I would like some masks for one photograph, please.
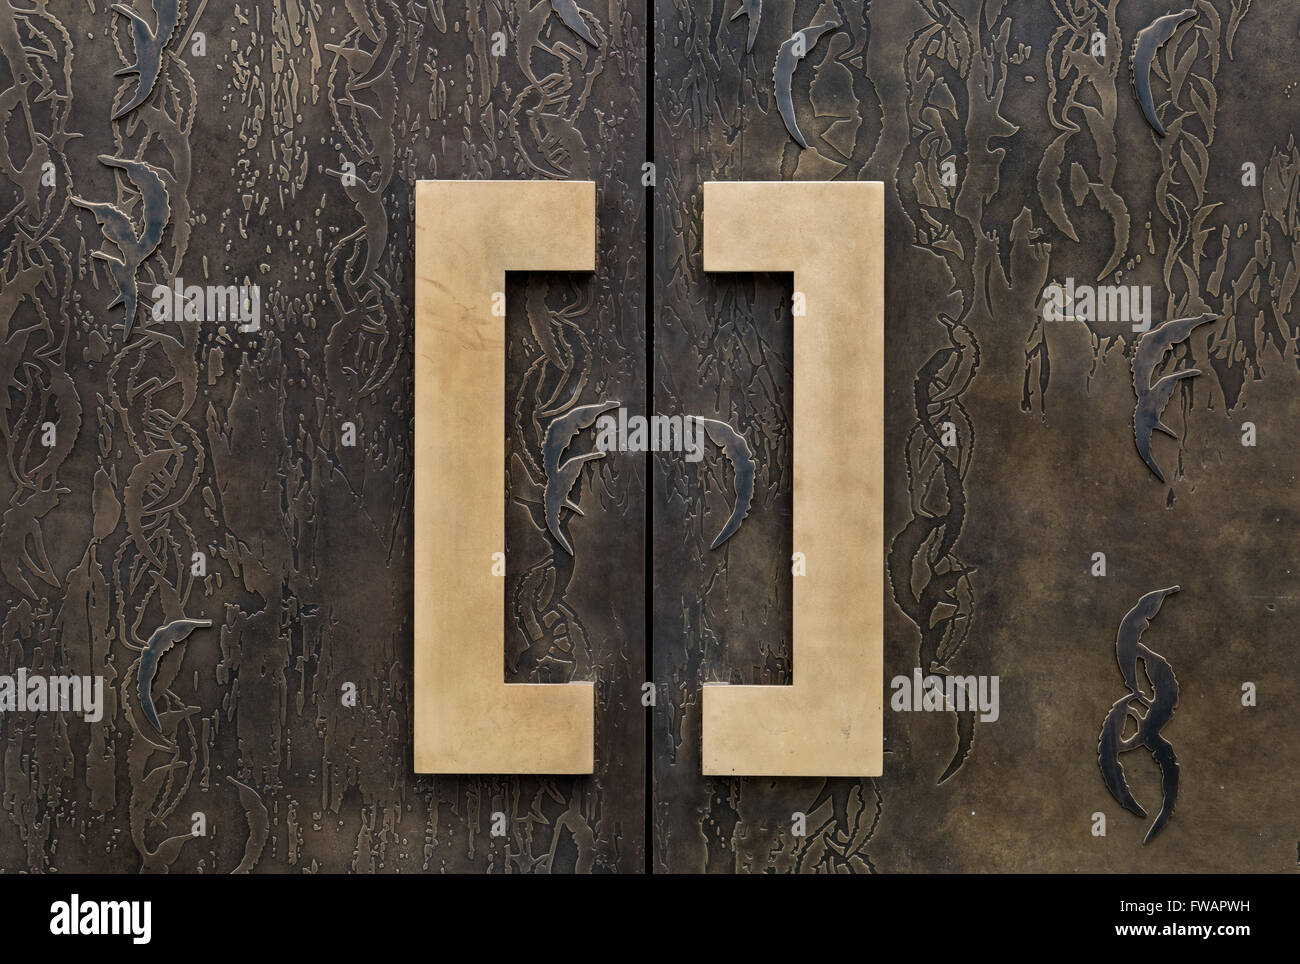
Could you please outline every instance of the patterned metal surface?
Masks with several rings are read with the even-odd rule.
[[[634,459],[605,459],[580,500],[587,518],[570,526],[578,561],[550,539],[542,512],[544,414],[604,396],[643,397],[642,269],[643,191],[636,175],[645,153],[645,14],[638,6],[582,14],[595,43],[582,41],[547,3],[345,2],[133,2],[133,16],[87,0],[0,0],[0,340],[7,391],[1,420],[4,672],[103,674],[107,708],[99,724],[68,714],[0,713],[1,866],[11,871],[639,871],[643,865],[642,471]],[[511,276],[509,304],[506,680],[597,680],[597,773],[590,778],[413,777],[410,754],[413,183],[428,178],[595,178],[600,206],[599,270],[592,276]],[[261,332],[217,320],[156,320],[150,291],[181,276],[187,284],[261,286]],[[150,684],[160,730],[142,713],[133,666],[153,629],[180,617],[215,621],[159,655]],[[612,571],[613,599],[583,587],[590,566]],[[116,297],[134,290],[141,304],[128,338]],[[57,445],[41,445],[43,423],[55,422]],[[492,836],[493,814],[504,814],[504,836]],[[190,835],[201,812],[207,834]]]
[[[1167,133],[1153,131],[1132,84],[1129,61],[1140,31],[1178,5],[1087,0],[1032,4],[982,0],[766,1],[753,50],[730,2],[656,3],[655,407],[721,418],[744,432],[758,461],[754,504],[743,528],[715,555],[706,542],[729,510],[721,463],[654,462],[655,677],[671,691],[656,713],[653,850],[656,869],[695,872],[1294,870],[1299,828],[1286,775],[1300,760],[1295,728],[1300,669],[1290,655],[1300,551],[1296,546],[1297,282],[1300,277],[1300,166],[1290,62],[1300,46],[1300,8],[1239,0],[1199,0],[1150,61],[1152,104]],[[995,723],[972,711],[896,712],[885,706],[885,776],[872,781],[700,778],[700,683],[789,683],[790,665],[790,374],[792,308],[789,276],[721,278],[700,270],[700,184],[739,179],[872,179],[886,182],[888,602],[884,675],[999,676],[1001,711]],[[1115,701],[1114,628],[1143,591],[1177,582],[1183,590],[1147,636],[1178,667],[1179,711],[1171,731],[1182,776],[1177,814],[1145,848],[1146,823],[1124,816],[1097,774],[1097,724]],[[1150,443],[1167,485],[1134,457],[1134,321],[1076,312],[1045,321],[1044,290],[1071,280],[1085,287],[1151,286],[1151,322],[1212,315],[1148,369],[1154,382],[1182,370],[1162,420],[1178,435]],[[782,44],[800,29],[836,21],[793,73],[792,108],[807,149],[790,137],[773,77]],[[1137,800],[1161,800],[1161,773],[1146,754],[1128,755],[1127,778]],[[1108,815],[1107,837],[1094,836],[1096,812]],[[1243,705],[1246,682],[1258,693],[1257,706]]]
[[[1300,153],[1294,123],[1300,8],[1287,3],[949,0],[659,0],[652,6],[610,0],[127,2],[131,15],[94,0],[0,0],[0,448],[1,672],[103,676],[105,715],[0,712],[0,867],[12,871],[628,871],[731,872],[1006,871],[1270,871],[1294,869],[1299,828],[1289,774],[1299,766],[1300,666],[1289,654],[1297,600],[1300,449]],[[873,179],[887,184],[887,583],[886,655],[885,674],[998,675],[1000,718],[982,723],[974,710],[885,714],[885,776],[872,780],[702,778],[701,684],[790,682],[792,293],[788,276],[705,276],[701,266],[701,184],[734,179]],[[506,680],[597,682],[596,774],[589,778],[413,777],[410,746],[413,182],[431,178],[594,178],[598,193],[599,267],[592,277],[512,276],[508,282]],[[1147,636],[1178,668],[1178,813],[1149,844],[1097,778],[1097,724],[1117,697],[1112,632],[1142,591],[1182,586]],[[754,460],[754,487],[742,527],[710,549],[739,505],[735,470],[713,445],[701,462],[617,452],[583,463],[569,502],[547,520],[546,432],[555,417],[613,398],[637,412],[649,380],[653,411],[716,420],[741,434]],[[1212,315],[1153,364],[1149,385],[1172,385],[1150,453],[1164,481],[1134,457],[1135,329],[1128,318],[1043,317],[1043,290],[1065,284],[1151,287],[1151,323]],[[225,320],[153,317],[153,288],[187,284],[261,286],[260,331]],[[648,120],[654,129],[653,357],[647,359],[643,171]],[[214,621],[163,652],[148,675],[157,729],[142,705],[139,659],[153,631],[178,619]],[[1134,753],[1124,775],[1136,801],[1162,798],[1158,769]],[[780,52],[799,30],[834,22],[785,73]],[[655,681],[652,784],[647,788],[642,680]],[[1139,32],[1184,9],[1195,11],[1153,46],[1148,73]],[[643,576],[654,581],[653,667],[645,666]],[[651,23],[656,88],[644,90]],[[121,310],[133,290],[139,305],[128,333]]]

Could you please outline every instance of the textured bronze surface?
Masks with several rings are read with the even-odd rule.
[[[644,265],[645,8],[580,2],[594,46],[566,26],[547,3],[336,3],[125,0],[137,17],[86,0],[0,1],[0,376],[8,385],[0,415],[3,672],[103,674],[107,707],[99,724],[75,714],[0,713],[0,866],[9,871],[334,872],[640,872],[644,862],[642,462],[613,456],[585,474],[571,557],[550,536],[543,515],[542,442],[548,420],[571,404],[644,396]],[[594,774],[568,777],[415,776],[412,750],[414,195],[418,179],[595,180],[599,207],[596,273],[508,275],[503,417],[505,546],[503,683],[591,682],[596,690]],[[188,284],[260,284],[263,315],[259,334],[219,321],[154,320],[150,291],[180,275]],[[120,211],[139,240],[156,224],[161,240],[133,266],[141,304],[126,340],[112,265],[92,254],[128,255],[72,197]],[[133,665],[153,629],[181,617],[214,620],[161,658],[151,685],[162,733],[139,711]],[[171,216],[159,224],[143,185],[99,156],[159,170]],[[41,445],[41,425],[57,423],[57,445]],[[207,835],[192,837],[193,813],[205,814]]]
[[[1130,86],[1128,58],[1138,33],[1157,17],[1193,4],[891,0],[841,4],[766,1],[754,50],[729,22],[734,2],[656,3],[655,408],[722,418],[746,435],[758,461],[754,504],[740,532],[713,555],[707,544],[730,508],[724,465],[710,454],[701,467],[655,458],[654,673],[663,694],[655,717],[654,865],[681,872],[1011,871],[1295,871],[1300,825],[1292,802],[1300,673],[1290,642],[1300,570],[1296,477],[1300,475],[1296,281],[1300,274],[1300,162],[1290,66],[1300,48],[1300,9],[1287,4],[1210,0],[1157,51],[1151,90],[1167,136],[1152,131]],[[707,277],[701,269],[700,187],[705,180],[883,180],[886,184],[886,680],[914,671],[1001,676],[1001,715],[994,723],[967,712],[897,713],[886,704],[884,774],[875,780],[700,777],[701,686],[709,681],[787,685],[799,670],[790,642],[790,514],[792,290],[790,276]],[[1097,726],[1116,699],[1115,628],[1141,592],[1178,583],[1183,591],[1160,615],[1152,645],[1176,666],[1181,693],[1171,737],[1182,775],[1176,816],[1143,848],[1148,823],[1124,814],[1097,774]],[[1162,419],[1179,435],[1154,442],[1165,485],[1134,454],[1133,325],[1042,318],[1043,290],[1071,278],[1081,285],[1152,285],[1152,321],[1216,315],[1173,349],[1152,380],[1188,368]],[[781,41],[828,18],[838,21],[795,70],[791,101],[807,150],[792,141],[771,78]],[[1161,800],[1160,771],[1145,752],[1127,755],[1126,775],[1137,801]],[[1092,836],[1094,812],[1108,814],[1107,837]],[[1255,683],[1259,704],[1243,706],[1243,683]],[[1258,445],[1242,445],[1246,421],[1258,429]],[[1105,553],[1106,576],[1093,576],[1094,553]]]
[[[940,871],[1295,871],[1300,828],[1290,776],[1300,767],[1300,671],[1290,638],[1299,607],[1300,157],[1295,115],[1300,6],[1259,0],[1002,2],[998,0],[575,1],[592,43],[547,0],[179,3],[152,85],[141,82],[165,12],[161,0],[123,0],[144,22],[142,51],[130,16],[88,0],[0,0],[0,594],[5,672],[103,674],[108,705],[95,725],[74,714],[0,713],[0,866],[9,871],[641,871],[647,791],[655,868],[687,872]],[[701,266],[701,184],[737,180],[883,180],[886,224],[885,677],[925,672],[1001,676],[1001,717],[984,723],[973,712],[884,713],[884,774],[875,779],[701,777],[701,698],[704,683],[790,684],[793,291],[789,274],[706,276]],[[421,178],[595,180],[598,194],[596,274],[506,276],[506,549],[504,682],[595,683],[595,774],[584,777],[414,777],[411,747],[414,183]],[[543,447],[549,420],[571,408],[616,399],[634,411],[646,394],[643,162],[655,160],[653,410],[726,421],[755,453],[755,494],[741,529],[710,550],[735,505],[731,467],[716,446],[697,464],[672,453],[593,459],[560,522],[571,556],[547,528]],[[1124,814],[1097,774],[1097,726],[1117,697],[1114,629],[1143,591],[1182,586],[1149,632],[1177,670],[1178,814],[1143,848],[1148,822]],[[1043,289],[1071,278],[1080,284],[1151,285],[1154,322],[1211,314],[1152,375],[1195,369],[1173,392],[1152,446],[1164,484],[1135,455],[1132,325],[1042,318]],[[159,243],[134,272],[141,303],[128,341],[111,263],[126,253],[73,198],[121,211],[140,240],[149,221],[138,185],[99,156],[156,167],[170,208]],[[149,318],[151,288],[181,275],[191,284],[261,284],[263,328]],[[152,685],[161,735],[135,705],[137,650],[155,628],[182,617],[214,620],[161,658]],[[1143,28],[1180,9],[1196,9],[1153,56],[1150,96],[1166,136],[1152,129],[1132,86],[1129,58]],[[836,21],[792,73],[790,104],[806,149],[785,128],[773,83],[779,47],[800,28]],[[654,667],[643,662],[643,539],[654,538]],[[1128,753],[1125,776],[1136,801],[1161,800],[1160,771],[1146,753]],[[655,681],[653,785],[646,789],[641,681]],[[648,15],[655,23],[656,90],[645,91]],[[653,108],[656,157],[646,158],[645,126]],[[208,836],[191,836],[191,813],[207,814]],[[655,531],[642,526],[651,489]]]

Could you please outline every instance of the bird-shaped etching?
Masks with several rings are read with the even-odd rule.
[[[70,492],[66,487],[57,486],[46,490],[35,492],[24,501],[11,504],[0,518],[0,569],[10,584],[33,599],[39,599],[40,595],[25,576],[28,571],[56,590],[61,587],[47,553],[43,540],[44,531],[39,520],[59,501],[59,497]]]
[[[748,23],[748,34],[746,48],[747,53],[752,51],[760,23],[762,7],[762,0],[742,0],[741,5],[729,19],[733,21],[743,15],[747,15]]]
[[[593,34],[590,27],[582,17],[582,12],[574,0],[551,0],[552,7],[565,25],[589,45],[593,47],[599,47],[599,43]]]
[[[794,113],[792,86],[794,72],[798,64],[815,45],[823,34],[838,28],[839,23],[828,21],[795,33],[780,46],[774,68],[773,77],[779,111],[789,133],[801,148],[807,148],[807,143],[798,126]]]
[[[1151,87],[1151,71],[1152,63],[1160,47],[1171,38],[1178,28],[1186,21],[1197,16],[1197,12],[1193,7],[1160,17],[1138,33],[1130,57],[1130,70],[1132,87],[1148,123],[1159,136],[1164,137],[1168,133],[1156,112]]]
[[[137,74],[139,78],[136,94],[112,115],[112,119],[117,120],[144,102],[152,91],[161,70],[163,52],[177,25],[179,18],[179,0],[151,0],[156,22],[154,28],[130,7],[123,3],[114,4],[112,9],[129,18],[136,57],[135,63],[116,71],[114,76]]]
[[[1152,432],[1158,430],[1176,440],[1177,434],[1159,420],[1180,381],[1200,374],[1200,370],[1190,369],[1166,375],[1152,385],[1151,378],[1155,370],[1171,348],[1188,337],[1198,327],[1216,319],[1216,314],[1206,314],[1167,322],[1145,334],[1138,344],[1132,363],[1134,389],[1137,397],[1134,419],[1135,441],[1140,457],[1163,484],[1167,481],[1151,452]]]
[[[556,474],[548,479],[545,504],[545,511],[548,528],[566,552],[573,556],[573,549],[568,539],[560,529],[560,512],[564,507],[580,515],[584,515],[581,509],[571,501],[567,501],[567,496],[580,474],[583,464],[589,461],[604,458],[605,452],[595,451],[570,459],[557,469]]]
[[[186,619],[182,618],[170,622],[158,628],[150,637],[140,656],[137,678],[142,711],[154,729],[161,733],[161,724],[156,711],[151,688],[162,656],[177,643],[187,638],[195,629],[213,626],[211,619]]]
[[[136,275],[140,265],[157,249],[170,215],[169,197],[159,169],[144,161],[99,155],[99,160],[106,165],[123,170],[140,193],[142,225],[138,233],[135,223],[120,208],[109,202],[90,202],[75,196],[71,198],[73,203],[90,211],[98,222],[105,239],[118,247],[121,257],[117,258],[104,251],[95,251],[92,256],[105,262],[119,294],[109,306],[109,310],[121,303],[125,309],[125,326],[124,341],[129,340],[138,302]]]
[[[377,4],[374,11],[378,20],[378,29],[364,3],[355,3],[349,8],[360,35],[368,39],[373,45],[372,49],[366,50],[359,46],[347,47],[340,44],[326,43],[325,48],[329,51],[343,57],[355,78],[347,83],[350,90],[361,90],[371,86],[382,77],[391,77],[393,63],[398,54],[398,46],[402,40],[401,16],[393,0],[388,0],[387,17],[383,5]]]
[[[710,549],[716,549],[729,539],[740,527],[748,513],[752,502],[756,467],[752,452],[745,438],[726,422],[695,416],[688,416],[703,427],[712,442],[720,448],[734,470],[733,488],[736,500],[728,519],[711,544]]]
[[[945,359],[945,363],[936,373],[938,384],[928,402],[930,406],[942,406],[959,397],[970,384],[980,363],[980,351],[972,330],[963,322],[941,312],[938,317],[951,343],[950,357]]]
[[[560,511],[566,508],[580,515],[584,514],[579,506],[569,500],[569,494],[585,463],[605,456],[605,452],[597,451],[575,457],[561,464],[560,458],[579,432],[592,426],[600,415],[619,406],[619,401],[608,401],[577,407],[552,421],[548,427],[543,444],[543,462],[547,478],[544,496],[545,515],[548,529],[566,552],[573,556],[572,546],[560,528]]]
[[[130,810],[130,832],[141,858],[141,873],[167,873],[186,842],[196,838],[189,831],[165,839],[152,849],[147,844],[145,833],[148,824],[163,825],[156,813],[146,813],[146,801],[155,801],[168,785],[178,779],[177,772],[183,773],[189,764],[180,760],[173,760],[143,775],[138,784],[132,787]]]
[[[1144,819],[1147,815],[1128,787],[1119,754],[1140,747],[1148,748],[1161,771],[1162,779],[1162,808],[1144,838],[1144,844],[1151,841],[1172,816],[1179,788],[1179,768],[1172,745],[1159,733],[1171,718],[1178,701],[1179,685],[1168,661],[1140,641],[1167,596],[1180,590],[1176,585],[1144,595],[1122,621],[1116,640],[1117,657],[1124,680],[1130,691],[1113,705],[1103,724],[1098,746],[1099,764],[1107,790],[1124,808]],[[1137,677],[1137,659],[1142,661],[1154,695],[1148,699],[1142,690]],[[1137,725],[1136,732],[1126,740],[1123,736],[1124,724],[1131,715]],[[1138,707],[1146,707],[1145,713],[1139,716]]]
[[[231,874],[251,873],[260,860],[269,837],[270,816],[267,807],[255,789],[227,774],[227,780],[236,787],[240,802],[245,812],[249,833],[240,863]]]

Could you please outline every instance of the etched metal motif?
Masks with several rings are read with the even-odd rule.
[[[741,4],[732,15],[730,20],[734,21],[743,15],[747,17],[748,27],[748,33],[746,43],[746,52],[751,52],[755,42],[760,23],[762,10],[762,0],[741,0]]]
[[[584,13],[578,6],[575,0],[551,0],[552,7],[566,26],[592,47],[599,47],[600,45],[584,18]]]
[[[161,659],[175,644],[186,639],[195,629],[213,626],[212,619],[186,619],[182,618],[170,622],[160,627],[151,634],[140,656],[137,673],[137,681],[141,708],[146,718],[156,731],[163,732],[155,707],[152,686]]]
[[[1161,137],[1167,136],[1167,131],[1157,112],[1152,92],[1151,75],[1153,62],[1159,50],[1174,34],[1182,24],[1197,16],[1196,8],[1189,8],[1180,12],[1168,14],[1157,19],[1137,34],[1130,57],[1131,84],[1148,124]]]
[[[543,446],[543,459],[547,479],[544,492],[545,517],[548,529],[564,550],[572,555],[573,549],[568,537],[560,527],[560,511],[566,509],[579,515],[584,514],[580,506],[570,500],[569,495],[585,463],[605,457],[604,451],[594,451],[560,462],[563,453],[582,430],[590,428],[601,414],[619,407],[619,401],[606,401],[601,403],[577,407],[554,419],[548,426]]]
[[[737,532],[749,511],[754,491],[755,465],[753,454],[744,436],[726,423],[719,420],[695,416],[690,418],[703,426],[711,441],[720,448],[732,468],[735,502],[730,515],[711,544],[710,549],[717,549]]]
[[[918,630],[917,664],[924,673],[947,673],[967,640],[975,599],[972,577],[977,569],[961,561],[954,552],[966,514],[964,480],[970,465],[973,429],[961,399],[980,366],[980,349],[969,326],[942,313],[939,318],[949,340],[931,356],[913,383],[912,399],[917,420],[907,434],[907,464],[909,488],[922,494],[913,516],[890,544],[886,570],[894,602]],[[957,747],[936,782],[941,785],[960,770],[973,747],[977,713],[971,708],[953,709]],[[945,441],[944,425],[952,426],[953,437]],[[923,567],[924,581],[916,579],[917,567]]]
[[[155,21],[153,26],[128,5],[123,3],[113,4],[112,9],[130,19],[136,62],[116,71],[114,76],[138,75],[136,94],[113,113],[112,119],[117,120],[143,103],[152,92],[159,76],[164,52],[179,21],[179,0],[151,0]]]
[[[1132,363],[1133,384],[1137,399],[1134,417],[1135,440],[1138,451],[1145,463],[1163,484],[1167,479],[1151,453],[1152,432],[1157,430],[1173,438],[1178,438],[1177,434],[1161,421],[1162,414],[1174,392],[1183,381],[1201,374],[1200,370],[1188,369],[1168,374],[1160,378],[1153,384],[1151,380],[1155,371],[1173,347],[1188,338],[1195,329],[1217,318],[1212,313],[1199,316],[1170,321],[1146,333],[1138,344]]]
[[[103,251],[94,252],[92,256],[105,262],[118,293],[117,298],[108,305],[109,310],[121,303],[125,309],[123,342],[129,341],[138,305],[137,273],[141,265],[158,247],[171,214],[168,193],[160,170],[147,162],[100,155],[99,160],[105,165],[123,170],[139,192],[141,203],[141,227],[137,229],[132,219],[118,207],[108,202],[90,202],[73,195],[71,202],[92,212],[100,227],[105,239],[116,245],[120,253],[120,258]]]
[[[1126,780],[1120,754],[1140,747],[1149,750],[1159,767],[1162,780],[1162,806],[1143,841],[1148,844],[1167,823],[1173,813],[1179,790],[1179,766],[1172,746],[1160,733],[1170,720],[1178,701],[1179,687],[1169,662],[1140,641],[1167,596],[1180,590],[1178,585],[1146,594],[1122,620],[1116,641],[1117,658],[1124,681],[1130,692],[1115,703],[1104,721],[1098,745],[1099,764],[1107,790],[1125,809],[1145,819],[1147,812],[1135,799]],[[1137,672],[1138,659],[1142,662],[1145,673],[1154,694],[1148,698],[1139,682]],[[1136,721],[1136,732],[1127,738],[1123,736],[1126,720]]]
[[[794,109],[792,88],[794,73],[800,61],[806,57],[822,35],[839,27],[837,22],[827,21],[797,32],[780,45],[773,71],[773,78],[779,112],[790,135],[802,148],[807,148],[808,144],[797,123]]]

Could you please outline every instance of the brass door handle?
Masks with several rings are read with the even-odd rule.
[[[791,271],[806,308],[794,338],[794,546],[807,560],[807,573],[794,579],[794,682],[790,687],[705,685],[703,697],[703,762],[706,775],[872,776],[881,774],[883,685],[883,186],[879,183],[741,182],[704,185],[705,271]],[[415,770],[438,773],[592,773],[594,684],[506,684],[504,680],[504,580],[490,573],[489,558],[504,549],[504,419],[505,321],[492,302],[504,298],[505,270],[595,270],[595,196],[592,182],[423,181],[416,192]]]
[[[491,572],[492,555],[505,550],[505,321],[504,312],[505,270],[595,271],[595,185],[591,182],[521,181],[420,181],[416,187],[415,489],[414,770],[425,773],[582,774],[594,772],[594,685],[588,681],[559,684],[508,684],[504,682],[504,578]]]
[[[713,272],[793,272],[794,291],[801,295],[807,314],[795,319],[793,379],[793,548],[806,558],[806,575],[793,577],[793,686],[705,684],[703,695],[703,771],[706,775],[875,776],[882,773],[884,531],[883,527],[884,305],[883,185],[879,182],[716,182],[704,184],[704,269]]]

